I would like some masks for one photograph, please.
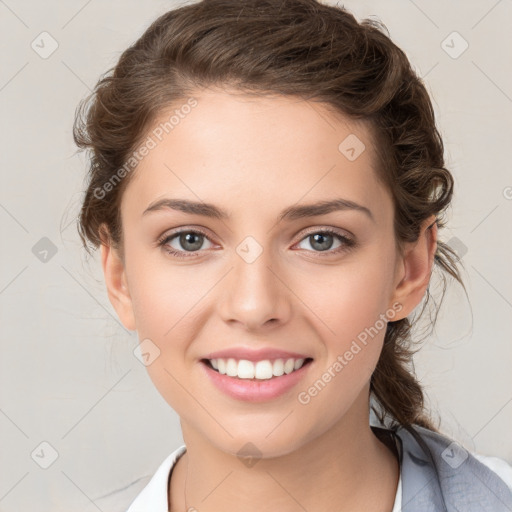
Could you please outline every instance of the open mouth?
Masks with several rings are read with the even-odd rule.
[[[255,362],[244,360],[237,361],[233,359],[212,359],[201,359],[201,362],[210,369],[222,375],[241,380],[270,380],[293,373],[310,364],[314,358],[296,359],[291,358],[287,360],[281,359],[277,359],[273,361],[266,360]]]

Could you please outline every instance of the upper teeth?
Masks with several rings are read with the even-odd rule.
[[[212,367],[221,373],[233,377],[238,377],[242,379],[269,379],[275,376],[280,376],[284,373],[288,374],[295,370],[301,368],[305,360],[304,358],[298,359],[290,358],[286,360],[282,359],[277,359],[272,362],[269,360],[263,360],[255,362],[243,359],[238,361],[233,358],[224,359],[219,358],[210,360]]]

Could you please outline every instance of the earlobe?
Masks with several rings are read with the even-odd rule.
[[[108,296],[110,301],[123,325],[129,330],[136,330],[134,314],[133,313],[133,306],[129,291],[126,275],[125,266],[117,251],[108,243],[102,243],[101,248],[101,259]]]
[[[400,302],[403,307],[400,313],[400,318],[404,318],[410,314],[421,301],[428,287],[433,267],[435,254],[437,249],[437,222],[435,216],[433,215],[423,222],[417,241],[409,244],[405,249],[401,262],[401,273],[397,277],[397,282],[391,303]]]

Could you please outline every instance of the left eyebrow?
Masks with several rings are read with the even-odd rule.
[[[355,202],[346,199],[338,198],[336,199],[309,204],[289,207],[282,211],[278,217],[278,221],[286,220],[290,221],[310,217],[318,216],[336,211],[350,210],[359,211],[365,214],[375,223],[374,217],[370,209]],[[193,214],[220,219],[229,219],[230,215],[224,210],[210,203],[199,202],[183,199],[176,199],[164,198],[149,205],[147,209],[143,212],[143,216],[151,212],[166,209],[171,209]]]
[[[317,216],[333,212],[334,211],[353,210],[362,212],[375,222],[374,217],[370,209],[355,202],[345,199],[340,198],[326,201],[321,201],[316,203],[298,206],[293,206],[286,209],[279,215],[278,220],[296,220],[302,218]]]

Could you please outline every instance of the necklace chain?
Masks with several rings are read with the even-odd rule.
[[[187,458],[186,469],[184,487],[184,497],[185,511],[188,512],[187,502],[186,497],[186,488],[188,476],[188,456]],[[167,512],[179,512],[177,511],[173,511],[171,508],[171,499],[170,501],[171,490],[172,472],[175,468],[171,471],[171,474],[169,482],[169,499],[168,497],[169,505],[169,511]],[[176,460],[175,467],[177,463],[177,461]],[[182,456],[184,455],[183,453]]]

